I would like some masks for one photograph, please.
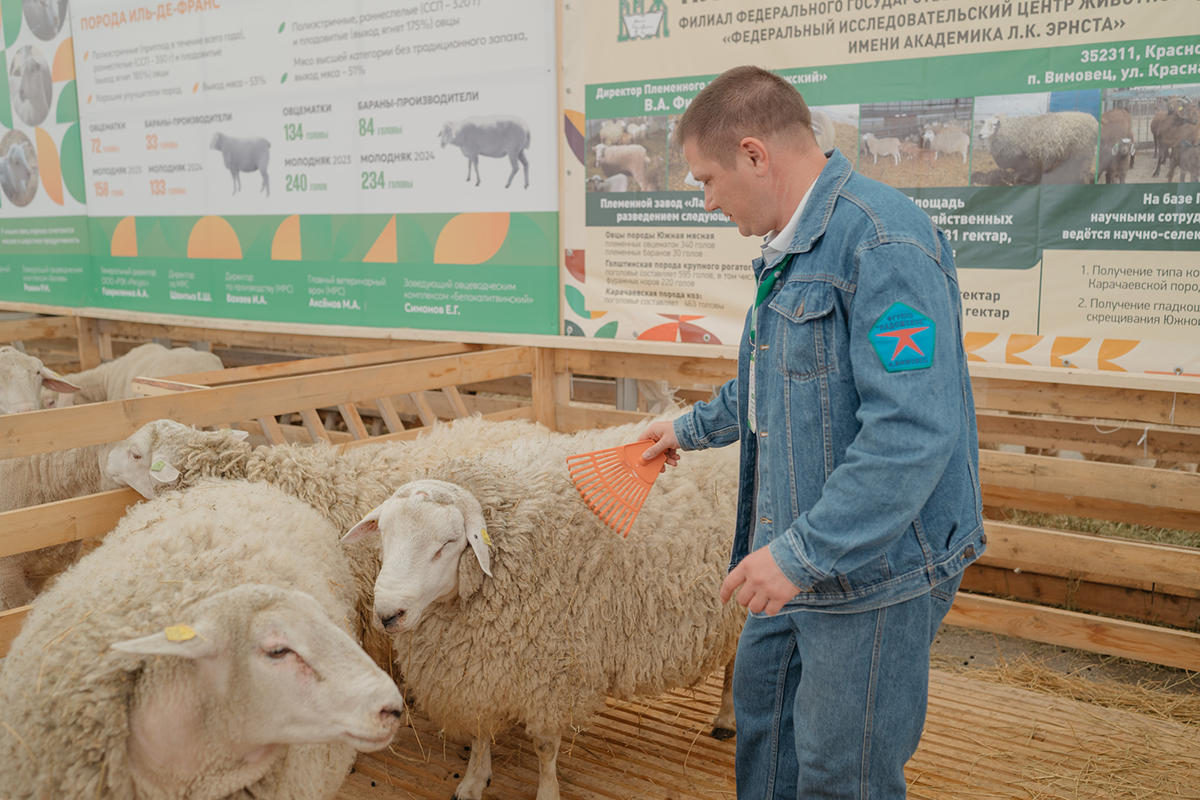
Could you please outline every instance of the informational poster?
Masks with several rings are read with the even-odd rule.
[[[71,12],[83,148],[82,185],[86,192],[92,262],[90,305],[145,312],[277,321],[457,330],[554,333],[559,326],[557,95],[554,0],[360,0],[344,3],[303,0],[188,0],[140,5],[110,0],[74,0]]]
[[[1200,61],[1200,15],[1191,1],[1061,0],[982,2],[975,0],[831,0],[807,3],[622,0],[587,5],[585,65],[567,97],[581,97],[584,116],[570,162],[579,176],[567,189],[585,198],[584,228],[564,232],[574,257],[568,261],[564,329],[578,336],[736,344],[754,289],[750,261],[759,251],[719,214],[704,210],[703,193],[671,139],[674,125],[694,96],[721,70],[747,62],[772,69],[796,86],[813,110],[814,130],[823,149],[839,148],[862,174],[896,187],[927,212],[952,241],[961,282],[968,349],[976,360],[1200,374],[1200,182]]]
[[[4,0],[0,5],[5,80],[0,80],[0,298],[52,305],[80,305],[88,295],[91,279],[75,73],[67,0]]]

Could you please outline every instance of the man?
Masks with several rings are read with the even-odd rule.
[[[959,291],[949,241],[920,209],[900,192],[860,176],[840,151],[820,152],[802,96],[780,77],[755,67],[738,67],[719,76],[694,99],[675,131],[693,175],[704,184],[706,210],[720,209],[744,235],[767,237],[753,268],[758,287],[740,345],[738,377],[678,420],[651,425],[648,458],[665,451],[672,466],[682,451],[741,442],[741,470],[734,549],[721,599],[733,596],[751,612],[739,644],[734,679],[737,738],[736,773],[739,799],[851,798],[889,800],[907,795],[903,767],[919,743],[927,705],[929,649],[966,568],[984,548],[974,409],[962,340]]]

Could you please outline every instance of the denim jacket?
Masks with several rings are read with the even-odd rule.
[[[802,590],[784,609],[817,608],[845,612],[871,610],[916,597],[965,569],[984,549],[975,413],[962,337],[960,295],[948,239],[910,199],[894,189],[861,176],[841,153],[834,149],[816,183],[784,260],[768,265],[755,258],[753,270],[760,285],[769,269],[783,271],[758,308],[756,335],[751,345],[749,312],[739,351],[738,374],[709,403],[698,403],[673,424],[682,450],[741,444],[741,462],[736,529],[730,570],[753,549],[766,545],[783,573]],[[747,418],[750,356],[755,356],[756,426],[752,433]]]

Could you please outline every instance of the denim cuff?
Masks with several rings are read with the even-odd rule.
[[[825,577],[816,570],[814,566],[809,563],[792,543],[795,534],[789,529],[774,539],[768,546],[771,555],[776,564],[786,577],[803,592],[811,591],[813,585]]]

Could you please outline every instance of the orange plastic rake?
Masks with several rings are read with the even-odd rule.
[[[647,462],[641,458],[644,451],[653,444],[653,440],[643,440],[610,449],[568,456],[566,460],[570,477],[587,505],[601,521],[625,537],[666,461],[666,452]]]

